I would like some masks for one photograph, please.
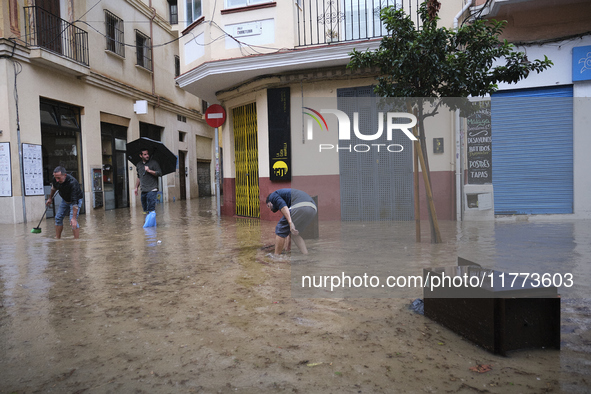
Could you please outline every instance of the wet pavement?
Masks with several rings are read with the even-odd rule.
[[[42,221],[40,235],[29,232],[37,223],[0,226],[0,392],[247,392],[303,390],[297,370],[314,363],[308,354],[297,354],[291,363],[275,361],[270,354],[287,347],[277,345],[275,350],[265,350],[264,333],[279,330],[277,341],[289,341],[295,354],[305,348],[288,326],[296,325],[306,336],[311,328],[321,328],[325,339],[333,332],[335,315],[356,311],[359,315],[375,313],[384,318],[379,323],[386,339],[404,331],[387,332],[397,321],[383,313],[393,309],[403,322],[405,335],[430,329],[441,332],[422,316],[414,316],[402,308],[423,295],[420,288],[397,289],[381,288],[301,289],[301,275],[368,275],[383,278],[389,275],[420,275],[422,268],[455,265],[458,255],[487,267],[509,272],[547,273],[562,278],[564,273],[572,273],[575,286],[561,288],[561,350],[543,353],[539,372],[532,357],[541,353],[517,353],[510,361],[521,378],[532,376],[533,383],[502,382],[502,374],[482,392],[589,392],[591,388],[591,307],[591,221],[529,221],[524,218],[508,218],[494,222],[440,222],[443,244],[429,244],[428,222],[422,222],[422,243],[415,243],[415,222],[320,222],[320,239],[306,241],[311,255],[303,256],[296,251],[279,259],[269,257],[275,223],[253,219],[217,217],[214,199],[208,198],[157,205],[157,227],[142,229],[144,216],[140,210],[89,211],[80,217],[81,240],[73,240],[70,228],[64,228],[63,240],[55,240],[52,219]],[[321,373],[302,392],[389,392],[387,384],[374,376],[372,385],[351,365],[350,380],[343,387],[336,383],[326,387]],[[431,385],[427,389],[410,381],[399,388],[401,392],[473,391],[469,382],[453,374],[461,386]],[[448,331],[445,344],[502,362]],[[251,359],[257,373],[240,369],[239,357],[230,355],[251,340],[253,346],[241,352],[240,360]],[[361,325],[380,319],[377,315],[357,322],[357,330],[372,332]],[[421,361],[408,349],[405,367]],[[555,371],[547,382],[539,383],[545,370]],[[445,356],[428,356],[440,368]],[[274,315],[269,311],[281,303],[286,309]],[[326,314],[306,315],[306,310],[322,311]],[[200,362],[214,354],[214,364]],[[387,339],[373,341],[388,348]],[[330,377],[341,376],[343,372],[334,370]],[[403,375],[390,378],[404,383]],[[383,302],[399,305],[388,309]],[[447,385],[457,382],[450,378]]]

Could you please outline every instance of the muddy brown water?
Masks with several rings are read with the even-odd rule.
[[[81,217],[81,240],[74,240],[67,227],[62,240],[55,240],[52,219],[42,221],[42,234],[29,233],[36,223],[0,226],[0,393],[239,392],[383,393],[396,392],[591,392],[591,290],[591,221],[529,221],[524,218],[472,223],[440,222],[443,244],[429,244],[428,222],[422,222],[422,242],[416,244],[414,222],[320,222],[320,239],[306,241],[311,254],[303,256],[296,250],[277,259],[269,256],[275,223],[243,218],[217,217],[214,199],[208,198],[157,206],[157,228],[142,229],[144,215],[138,210],[89,211]],[[511,352],[507,358],[492,354],[408,308],[413,300],[422,296],[422,288],[395,289],[382,287],[336,288],[301,288],[302,276],[367,275],[382,279],[390,275],[417,275],[426,267],[455,265],[457,255],[504,272],[573,273],[575,287],[561,289],[561,350],[529,349]],[[479,365],[490,366],[490,371],[480,373],[473,370]]]

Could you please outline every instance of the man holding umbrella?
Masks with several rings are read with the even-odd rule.
[[[155,211],[155,207],[158,189],[158,177],[163,175],[159,163],[151,158],[147,148],[142,148],[140,155],[141,160],[136,164],[138,177],[134,191],[136,196],[138,193],[138,187],[141,187],[141,202],[144,213]]]
[[[145,137],[141,137],[126,144],[127,158],[131,162],[136,166],[138,178],[136,182],[135,194],[138,195],[138,188],[141,184],[141,200],[144,213],[152,213],[147,215],[144,227],[150,227],[155,226],[155,207],[158,190],[158,177],[166,175],[175,172],[177,168],[177,157],[161,142]]]

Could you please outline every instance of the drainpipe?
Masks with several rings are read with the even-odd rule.
[[[462,161],[461,127],[460,110],[455,110],[455,133],[456,153],[455,158],[456,192],[456,218],[457,222],[462,221],[462,215],[463,213],[462,208],[463,194]]]
[[[156,12],[155,8],[153,8],[152,4],[152,0],[150,0],[149,3],[149,7],[152,13],[152,15],[150,19],[150,44],[152,68],[151,73],[152,91],[152,95],[155,96],[155,69],[154,62],[153,39],[153,20],[154,20],[156,16]]]
[[[458,23],[459,19],[468,9],[472,4],[473,0],[469,0],[463,7],[456,15],[454,18],[453,27],[454,31],[458,29]]]
[[[455,164],[456,186],[456,219],[458,222],[462,221],[462,213],[463,215],[462,206],[463,197],[462,158],[462,152],[461,135],[460,110],[455,110],[455,133],[456,151]],[[453,29],[458,30],[459,19],[469,8],[472,4],[472,0],[469,0],[455,16],[453,22]]]

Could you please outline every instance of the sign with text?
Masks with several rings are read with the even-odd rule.
[[[467,133],[466,137],[467,143],[468,184],[488,184],[492,183],[492,147],[491,124],[491,116],[490,101],[483,101],[481,104],[481,109],[467,118]]]
[[[270,181],[284,181],[291,180],[291,147],[290,116],[290,90],[288,86],[285,88],[275,88],[267,90],[268,108],[269,141]]]
[[[22,143],[23,166],[25,193],[26,196],[39,195],[44,195],[43,178],[42,152],[41,145],[29,144]]]
[[[1,142],[0,145],[0,197],[12,197],[12,179],[10,149],[10,142]]]

